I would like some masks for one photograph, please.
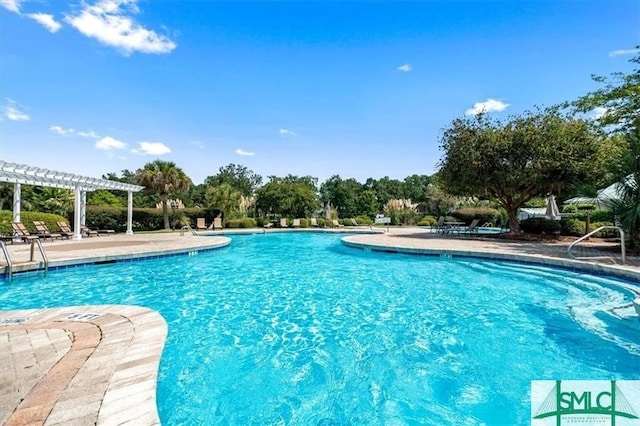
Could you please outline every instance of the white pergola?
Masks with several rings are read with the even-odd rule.
[[[74,210],[73,239],[78,240],[82,239],[81,226],[85,226],[86,214],[86,192],[100,189],[109,190],[120,190],[128,192],[127,236],[133,234],[132,227],[133,201],[132,196],[133,192],[141,191],[144,187],[136,185],[62,172],[26,165],[0,161],[0,182],[14,183],[13,206],[13,222],[20,222],[21,200],[21,185],[42,186],[74,190]]]

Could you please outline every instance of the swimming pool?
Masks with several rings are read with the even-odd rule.
[[[159,411],[163,424],[294,424],[298,425],[421,424],[529,424],[529,385],[533,379],[640,379],[640,324],[631,307],[615,309],[630,304],[633,294],[619,285],[631,284],[605,277],[514,263],[368,252],[343,246],[336,234],[277,234],[233,236],[229,248],[187,256],[52,271],[46,278],[19,276],[0,286],[0,309],[22,309],[83,304],[137,304],[160,311],[169,324],[169,334],[161,362],[158,389]]]

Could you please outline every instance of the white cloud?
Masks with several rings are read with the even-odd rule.
[[[56,21],[52,15],[43,13],[33,13],[31,14],[27,14],[28,17],[36,21],[46,28],[49,32],[54,33],[58,31],[63,25]]]
[[[30,119],[28,114],[20,110],[18,103],[14,100],[6,98],[7,104],[4,108],[4,114],[9,120],[16,121],[26,121]]]
[[[95,139],[99,139],[101,137],[92,130],[88,130],[90,131],[81,131],[77,132],[77,135],[83,137]]]
[[[60,126],[52,126],[48,129],[57,133],[62,136],[66,136],[70,135],[74,133],[74,129],[70,128],[69,129],[65,129]]]
[[[397,67],[397,70],[404,72],[408,72],[412,70],[412,68],[410,64],[404,64],[402,65]]]
[[[201,142],[196,140],[197,141],[193,141],[190,143],[200,149],[205,149],[205,145]]]
[[[623,55],[628,55],[635,54],[640,52],[640,49],[635,48],[637,49],[622,49],[616,50],[609,52],[609,56],[612,57]]]
[[[279,134],[283,136],[296,136],[296,133],[293,131],[287,129],[281,128],[279,130]]]
[[[65,20],[80,32],[86,36],[94,38],[106,45],[117,48],[127,55],[136,52],[159,54],[168,53],[175,49],[176,44],[167,37],[145,28],[129,16],[138,12],[136,0],[101,0],[93,5],[84,4],[80,12],[74,15],[66,15]]]
[[[590,112],[589,117],[594,119],[598,119],[604,116],[608,111],[608,109],[604,107],[596,107]]]
[[[245,151],[241,149],[237,149],[236,148],[235,153],[242,156],[251,156],[256,155],[254,154],[256,153],[252,152]]]
[[[504,110],[510,105],[494,99],[489,98],[483,102],[478,102],[474,104],[473,108],[466,110],[465,115],[477,115],[483,113],[495,112],[499,112]]]
[[[127,147],[125,143],[114,138],[108,136],[101,139],[96,142],[95,148],[102,150],[108,151],[114,149],[123,149]]]
[[[0,5],[8,10],[16,13],[20,13],[20,4],[24,1],[22,0],[0,0]]]
[[[132,150],[132,152],[144,155],[162,155],[166,154],[171,153],[171,149],[163,143],[159,142],[149,142],[143,141],[139,143],[139,149]]]

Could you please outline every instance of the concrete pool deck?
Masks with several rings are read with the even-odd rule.
[[[158,368],[167,333],[167,325],[159,314],[143,307],[114,305],[25,310],[0,311],[0,424],[13,425],[97,424],[101,425],[140,424],[146,425],[159,424],[156,403],[156,387]],[[337,232],[364,233],[345,237],[345,244],[366,249],[432,255],[475,256],[540,263],[615,275],[640,283],[640,257],[628,258],[625,266],[613,265],[612,253],[606,244],[590,244],[575,250],[578,257],[603,256],[599,263],[568,259],[566,252],[568,243],[547,243],[500,240],[495,238],[444,236],[427,232],[419,228],[390,228],[388,232],[371,234],[368,227],[355,229],[342,228]],[[166,255],[221,248],[230,243],[226,236],[237,232],[207,232],[207,237],[179,233],[118,235],[88,238],[80,241],[55,241],[43,243],[52,267],[62,267],[88,263],[120,261],[133,258]],[[41,267],[39,253],[35,254],[36,263],[29,262],[30,244],[12,244],[8,249],[16,271]],[[266,234],[282,231],[269,229]],[[0,260],[0,269],[7,264]]]

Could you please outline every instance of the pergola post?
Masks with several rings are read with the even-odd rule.
[[[126,235],[133,235],[132,225],[133,207],[133,195],[132,191],[128,191],[128,195],[127,216],[127,226]]]
[[[81,220],[80,222],[82,226],[86,226],[86,192],[88,192],[84,190],[82,191],[81,204],[80,210],[81,212]]]
[[[13,206],[13,223],[17,223],[21,221],[20,211],[21,212],[21,183],[14,183]]]
[[[82,240],[81,229],[81,197],[82,199],[81,189],[78,187],[76,187],[74,197],[74,225],[73,230],[74,234],[72,238],[74,240]]]

